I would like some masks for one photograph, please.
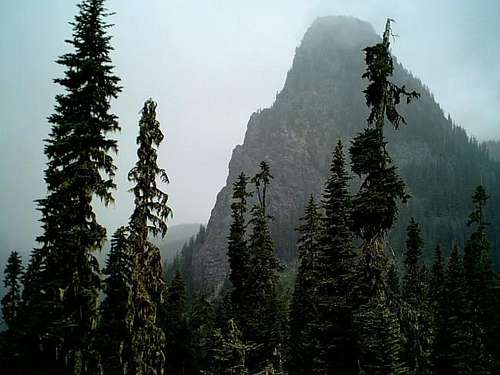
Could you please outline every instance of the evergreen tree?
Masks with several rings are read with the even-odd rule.
[[[401,344],[401,333],[397,314],[391,311],[387,303],[378,299],[372,299],[367,303],[360,306],[354,316],[354,320],[359,347],[360,354],[358,363],[359,371],[355,373],[370,375],[401,375],[409,373],[401,360],[402,349]]]
[[[250,257],[245,236],[246,226],[245,219],[245,215],[247,208],[247,198],[251,195],[246,191],[248,179],[242,172],[238,177],[237,181],[233,185],[233,201],[231,204],[231,214],[232,220],[228,242],[228,258],[230,269],[229,279],[232,284],[231,298],[234,310],[237,315],[237,319],[241,322],[240,317],[243,317],[246,309],[245,303],[250,286],[248,278],[249,276],[249,265]]]
[[[165,352],[167,359],[165,370],[165,374],[180,375],[191,373],[192,360],[190,357],[190,347],[191,335],[188,329],[186,317],[186,293],[183,281],[179,271],[177,271],[167,292],[162,307],[162,327],[165,334],[166,341]]]
[[[478,323],[469,319],[467,312],[465,308],[467,304],[467,295],[465,286],[464,269],[458,245],[455,245],[450,255],[447,271],[445,285],[445,290],[447,302],[445,322],[447,345],[443,348],[442,357],[442,374],[489,374],[489,360],[483,343],[477,340],[477,336]]]
[[[224,333],[220,329],[216,333],[216,338],[217,344],[214,350],[214,355],[217,369],[215,373],[223,375],[249,375],[250,373],[247,365],[249,352],[254,351],[255,345],[249,344],[244,341],[243,336],[236,323],[232,319],[227,322],[227,326]]]
[[[414,92],[407,92],[405,88],[397,86],[388,80],[393,72],[393,64],[389,49],[390,23],[388,19],[382,43],[365,49],[367,70],[362,76],[370,81],[364,92],[367,104],[371,109],[368,119],[369,127],[355,137],[350,148],[352,171],[363,178],[360,190],[353,199],[352,224],[353,229],[363,240],[363,254],[361,274],[363,278],[360,292],[363,298],[368,299],[383,292],[384,274],[386,267],[383,240],[386,232],[392,227],[398,211],[397,204],[399,200],[405,202],[408,197],[404,183],[399,176],[386,149],[383,130],[386,118],[396,129],[404,119],[397,111],[396,107],[403,95],[409,99],[419,96]]]
[[[298,228],[300,235],[298,242],[298,256],[299,264],[290,308],[289,317],[290,334],[289,335],[289,357],[287,365],[289,374],[304,374],[311,370],[314,357],[315,342],[311,338],[310,326],[315,318],[315,313],[314,308],[317,278],[315,263],[318,255],[321,224],[319,211],[312,195],[311,195],[303,217],[301,219],[302,224]]]
[[[330,170],[330,177],[326,183],[322,202],[325,214],[322,223],[321,240],[316,262],[317,266],[316,279],[317,285],[315,307],[318,312],[315,323],[315,334],[318,344],[313,373],[321,374],[330,373],[348,374],[356,372],[358,368],[357,359],[357,347],[353,329],[353,313],[354,303],[352,294],[354,277],[355,254],[352,247],[352,234],[350,228],[351,201],[348,189],[349,179],[345,164],[342,144],[339,140],[336,146]]]
[[[135,197],[135,209],[131,216],[129,225],[130,231],[129,239],[132,251],[132,302],[133,310],[131,350],[131,371],[138,375],[161,374],[165,365],[163,350],[165,343],[165,338],[158,319],[158,306],[162,301],[162,294],[165,288],[164,284],[161,258],[159,249],[148,239],[149,235],[156,236],[164,236],[167,231],[166,219],[171,215],[171,209],[167,206],[168,195],[158,188],[156,181],[159,177],[163,183],[168,183],[167,173],[157,165],[157,150],[163,139],[163,135],[156,117],[156,103],[150,99],[145,102],[139,124],[139,135],[137,139],[138,149],[137,154],[138,160],[135,166],[129,173],[129,181],[134,182],[135,186],[131,189]]]
[[[107,277],[104,282],[106,297],[103,302],[102,309],[102,315],[100,331],[101,347],[101,352],[103,359],[103,365],[105,374],[122,374],[127,373],[129,366],[129,357],[131,334],[131,322],[132,318],[131,299],[131,284],[132,264],[130,244],[128,240],[128,235],[127,228],[121,226],[114,234],[111,241],[111,249],[107,259],[106,266],[104,272]]]
[[[250,354],[248,365],[252,371],[262,370],[271,365],[277,370],[281,367],[281,348],[282,330],[281,324],[282,320],[279,314],[279,304],[276,290],[281,266],[274,252],[274,246],[270,234],[268,222],[269,218],[265,210],[266,205],[264,201],[269,182],[272,177],[269,173],[269,167],[266,162],[262,162],[260,171],[252,180],[255,184],[257,194],[260,198],[259,203],[254,205],[252,209],[250,223],[252,227],[248,242],[248,247],[250,255],[248,285],[252,288],[246,298],[246,303],[249,308],[242,320],[242,329],[244,340],[257,346]]]
[[[0,333],[0,365],[2,369],[10,374],[22,374],[19,358],[22,351],[22,343],[21,338],[23,319],[25,318],[22,313],[21,284],[21,279],[23,271],[22,261],[20,256],[16,251],[12,251],[8,258],[6,266],[4,270],[4,281],[5,293],[1,301],[3,319],[7,326],[7,330]]]
[[[48,194],[46,198],[38,201],[42,217],[43,234],[38,238],[46,271],[43,284],[38,286],[44,291],[36,307],[43,317],[36,329],[45,363],[43,367],[52,373],[93,373],[99,366],[99,358],[93,347],[93,338],[98,321],[99,305],[98,290],[100,286],[99,267],[94,252],[101,247],[106,235],[105,228],[98,224],[92,206],[93,197],[100,198],[106,205],[113,200],[110,190],[114,188],[113,177],[116,168],[110,153],[118,151],[116,141],[108,138],[106,134],[119,130],[116,116],[110,113],[110,99],[116,98],[121,89],[118,85],[119,78],[113,75],[110,54],[112,49],[107,31],[110,26],[104,20],[108,14],[104,6],[104,0],[83,0],[79,5],[79,12],[73,24],[73,38],[68,41],[75,50],[62,56],[56,62],[66,68],[65,77],[54,81],[64,88],[65,92],[56,96],[55,113],[48,118],[52,126],[45,148],[48,164],[45,172]],[[34,301],[27,301],[30,306]]]
[[[23,271],[22,261],[18,252],[12,251],[8,259],[4,272],[4,286],[6,291],[1,301],[3,318],[9,329],[10,330],[15,330],[19,322],[21,305],[21,279]]]
[[[464,308],[467,315],[468,320],[477,324],[477,328],[472,332],[475,336],[472,341],[484,345],[486,351],[485,356],[489,363],[485,364],[486,367],[491,366],[493,358],[490,357],[495,354],[495,344],[498,339],[494,332],[495,308],[493,291],[495,284],[495,276],[492,270],[490,255],[490,244],[486,230],[488,224],[485,220],[484,212],[488,196],[486,192],[482,186],[478,186],[475,191],[472,198],[474,209],[469,217],[468,226],[474,226],[476,227],[465,245],[463,258],[466,300],[467,304]]]
[[[445,291],[446,269],[441,247],[438,245],[435,250],[431,274],[429,290],[435,330],[433,346],[431,357],[431,362],[434,374],[446,374],[447,360],[446,356],[448,341],[447,312],[448,305]]]
[[[388,19],[382,42],[365,49],[367,70],[362,76],[370,81],[364,92],[367,105],[370,109],[367,128],[355,137],[350,148],[352,171],[362,179],[360,189],[352,201],[352,229],[363,240],[362,253],[358,267],[359,276],[355,287],[360,306],[354,318],[360,335],[359,341],[361,348],[360,366],[363,371],[370,373],[396,373],[401,370],[400,360],[399,325],[397,317],[389,308],[386,283],[387,277],[387,259],[385,255],[384,237],[387,232],[392,226],[397,216],[399,201],[405,202],[408,197],[404,183],[398,174],[386,149],[386,143],[383,130],[386,120],[397,129],[404,119],[396,109],[403,96],[409,101],[419,95],[415,92],[408,92],[404,87],[399,87],[389,80],[393,72],[393,63],[389,48],[390,26],[391,20]]]
[[[213,306],[207,298],[206,293],[198,293],[194,297],[189,314],[189,330],[192,336],[190,351],[193,360],[192,369],[192,374],[214,373],[216,370],[216,364],[214,356],[216,347],[215,311]]]
[[[405,274],[403,280],[402,296],[404,301],[401,311],[401,328],[404,339],[403,352],[403,359],[408,366],[411,374],[431,374],[431,366],[430,359],[432,347],[432,317],[428,298],[426,280],[421,260],[422,254],[423,242],[418,224],[412,218],[407,230],[407,248],[404,261],[405,265]]]
[[[389,264],[387,275],[387,289],[388,299],[391,306],[391,310],[394,312],[398,312],[399,310],[401,299],[401,289],[399,273],[395,260],[391,260]]]

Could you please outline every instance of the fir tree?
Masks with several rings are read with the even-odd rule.
[[[6,291],[1,301],[3,318],[9,329],[10,330],[15,330],[19,322],[21,305],[21,279],[23,271],[22,261],[18,252],[12,251],[8,259],[4,272],[4,286]]]
[[[431,356],[431,365],[435,374],[445,374],[447,363],[447,359],[445,355],[447,350],[448,340],[447,315],[447,303],[445,291],[445,286],[446,272],[444,260],[441,248],[438,244],[435,250],[432,268],[429,288],[429,292],[435,330],[433,345]]]
[[[349,177],[346,170],[342,144],[339,140],[336,146],[330,170],[330,177],[326,183],[322,202],[325,215],[322,221],[322,230],[319,250],[316,261],[317,266],[316,277],[317,288],[315,306],[318,312],[315,323],[315,334],[318,344],[313,373],[321,374],[328,373],[352,373],[358,370],[356,341],[353,329],[353,314],[354,302],[352,292],[353,288],[354,266],[355,254],[352,247],[352,234],[350,228],[351,201],[348,189]]]
[[[488,224],[485,220],[484,214],[484,210],[488,197],[486,192],[482,186],[478,186],[476,189],[472,198],[474,206],[474,210],[469,217],[468,226],[477,226],[465,244],[463,260],[465,287],[466,306],[464,308],[467,320],[474,323],[475,328],[472,332],[473,336],[470,341],[477,343],[478,346],[484,346],[485,368],[492,365],[492,358],[491,357],[494,353],[495,342],[499,339],[494,336],[493,330],[495,315],[493,290],[495,282],[495,276],[491,268],[490,251],[490,245],[486,230]]]
[[[234,310],[238,317],[242,316],[246,310],[245,303],[246,297],[250,287],[248,278],[249,276],[249,265],[250,257],[245,236],[246,226],[245,219],[245,215],[247,208],[247,198],[251,195],[246,191],[248,179],[242,172],[238,177],[237,181],[233,185],[233,201],[231,204],[231,214],[232,220],[228,242],[228,259],[230,267],[229,279],[232,284],[231,298]]]
[[[387,293],[389,302],[391,306],[391,310],[394,312],[397,312],[400,306],[401,298],[401,289],[399,273],[395,260],[391,260],[389,264],[387,275]]]
[[[192,338],[190,346],[191,356],[193,360],[192,369],[192,374],[212,373],[216,371],[216,365],[214,356],[216,347],[215,309],[204,293],[199,293],[194,296],[189,315],[188,323]]]
[[[401,311],[401,328],[404,339],[403,350],[403,358],[409,368],[411,374],[431,374],[431,366],[430,359],[432,348],[432,316],[427,293],[428,289],[421,259],[422,255],[423,242],[418,224],[412,218],[407,229],[407,239],[406,246],[407,248],[404,261],[405,265],[405,274],[403,280],[402,296],[404,301]]]
[[[26,317],[22,315],[21,281],[23,270],[22,261],[20,256],[16,251],[12,251],[8,258],[6,266],[4,270],[4,281],[5,293],[1,301],[3,319],[7,326],[7,330],[0,333],[0,365],[2,370],[10,374],[22,374],[21,368],[21,364],[19,360],[22,350],[22,343],[21,338],[23,321]]]
[[[165,352],[167,360],[165,368],[165,374],[180,375],[190,373],[190,368],[192,365],[192,361],[189,348],[191,336],[187,326],[186,313],[186,290],[180,273],[177,271],[167,291],[164,302],[162,306],[162,327],[165,334],[166,341]]]
[[[384,136],[384,127],[386,119],[396,130],[405,119],[396,110],[403,96],[409,101],[419,95],[394,84],[389,79],[393,72],[393,63],[389,48],[390,26],[391,20],[388,19],[382,42],[365,49],[367,70],[362,76],[370,81],[364,92],[367,105],[370,109],[367,128],[355,137],[350,148],[352,171],[362,178],[360,189],[352,201],[352,228],[363,240],[361,257],[357,268],[359,275],[355,286],[360,306],[355,317],[361,348],[360,366],[362,370],[371,373],[386,373],[402,371],[399,357],[401,349],[399,339],[399,323],[396,315],[390,310],[386,287],[387,273],[387,259],[385,255],[384,237],[387,232],[392,226],[398,214],[398,203],[407,201],[408,195],[405,190],[405,185],[392,162],[391,158],[386,149],[386,142]]]
[[[314,357],[315,343],[312,339],[310,329],[310,325],[314,321],[315,317],[314,305],[315,299],[317,276],[315,267],[316,259],[318,255],[321,224],[319,211],[312,195],[311,195],[303,217],[301,219],[302,224],[298,228],[300,235],[298,242],[298,258],[299,262],[298,271],[290,307],[289,318],[290,333],[289,338],[289,359],[287,365],[289,374],[304,374],[311,370]]]
[[[249,375],[248,360],[249,353],[254,350],[255,345],[249,344],[244,341],[242,334],[234,320],[230,319],[227,323],[227,326],[224,333],[219,329],[216,333],[216,338],[217,344],[214,350],[214,356],[217,369],[215,373],[223,375]]]
[[[274,246],[270,234],[264,199],[271,177],[268,164],[262,161],[260,172],[251,180],[255,183],[257,194],[260,198],[259,203],[254,205],[252,209],[250,223],[252,227],[248,242],[248,247],[250,255],[248,285],[252,288],[246,298],[246,304],[250,307],[242,321],[242,330],[245,341],[256,345],[256,349],[250,353],[249,366],[251,370],[262,370],[271,364],[276,369],[281,368],[281,341],[282,337],[281,320],[279,313],[279,305],[276,288],[279,277],[281,266],[274,252]]]
[[[442,356],[442,374],[488,374],[489,360],[483,344],[478,338],[477,330],[479,329],[478,323],[470,320],[465,308],[467,304],[467,294],[465,288],[464,268],[458,245],[455,245],[450,255],[447,271],[445,285],[445,290],[447,302],[445,322],[446,332],[446,345],[443,349]]]
[[[43,233],[38,239],[41,245],[47,276],[39,287],[44,291],[42,301],[38,301],[37,307],[44,317],[37,329],[42,340],[40,345],[46,365],[53,373],[72,373],[79,374],[97,371],[99,358],[92,346],[98,319],[99,305],[98,291],[100,284],[98,262],[93,253],[101,247],[106,235],[104,227],[97,223],[92,206],[92,198],[98,198],[107,204],[113,200],[110,190],[114,188],[113,177],[116,169],[110,154],[117,151],[117,141],[107,138],[107,134],[119,130],[116,116],[110,113],[110,99],[116,98],[121,89],[118,85],[119,78],[114,75],[110,57],[111,48],[105,18],[108,14],[104,6],[104,0],[83,0],[79,6],[79,12],[73,24],[73,38],[68,41],[75,50],[62,56],[56,62],[66,68],[65,77],[54,81],[64,88],[65,92],[56,96],[55,113],[48,118],[52,126],[45,148],[48,164],[45,173],[48,195],[37,203],[42,214]]]
[[[392,227],[398,211],[397,203],[408,198],[404,183],[399,176],[386,149],[383,130],[386,118],[396,129],[404,119],[397,111],[396,107],[403,95],[409,100],[418,95],[414,92],[407,92],[404,86],[400,88],[388,80],[393,72],[393,64],[389,49],[390,23],[388,19],[382,43],[365,49],[367,70],[362,76],[370,81],[364,92],[367,104],[371,109],[368,119],[369,127],[355,137],[350,148],[352,171],[363,178],[360,190],[353,199],[352,224],[353,230],[363,239],[362,280],[360,293],[363,298],[368,299],[383,292],[384,278],[384,273],[386,269],[383,240],[386,232]]]
[[[132,312],[131,305],[131,285],[132,267],[131,250],[129,241],[127,228],[121,226],[114,234],[111,241],[111,248],[104,271],[106,278],[104,282],[106,295],[102,307],[102,315],[100,331],[101,345],[101,351],[103,359],[103,365],[105,374],[122,374],[127,373],[129,366]]]
[[[128,179],[136,185],[131,189],[135,197],[135,209],[131,216],[129,225],[130,231],[129,239],[132,251],[132,303],[133,309],[131,355],[132,372],[138,375],[161,374],[165,364],[163,350],[165,343],[165,337],[158,320],[158,306],[162,301],[164,286],[161,258],[159,249],[149,240],[149,236],[165,236],[167,229],[166,219],[171,215],[171,209],[167,206],[168,195],[158,188],[156,181],[158,177],[163,183],[168,183],[167,173],[157,165],[157,150],[163,139],[163,135],[156,117],[156,103],[150,99],[145,102],[139,124],[139,135],[137,139],[138,149],[137,154],[138,160],[135,166],[129,173]]]
[[[355,373],[370,375],[401,375],[409,373],[401,360],[402,351],[401,342],[401,333],[397,314],[391,311],[386,302],[379,299],[372,299],[367,303],[362,305],[358,308],[354,317],[357,338],[359,343],[359,370]]]

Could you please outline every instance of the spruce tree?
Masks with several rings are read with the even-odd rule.
[[[12,251],[8,258],[6,266],[4,270],[4,281],[5,293],[1,301],[3,319],[7,325],[8,329],[14,331],[17,327],[19,322],[21,305],[21,296],[22,290],[21,285],[21,281],[23,270],[22,261],[18,252]]]
[[[131,283],[132,269],[131,248],[128,239],[128,232],[126,227],[120,227],[114,234],[111,241],[111,248],[109,253],[104,271],[106,277],[104,281],[106,297],[103,302],[102,307],[102,315],[100,328],[101,352],[103,359],[104,374],[123,374],[127,372],[129,368],[132,311],[131,306]]]
[[[448,308],[448,303],[446,295],[446,268],[442,251],[439,245],[435,249],[430,281],[429,291],[433,315],[433,319],[435,330],[431,358],[431,365],[435,374],[446,374],[448,363],[447,355],[449,342],[449,332],[447,324]]]
[[[390,230],[398,214],[398,203],[408,199],[404,183],[399,175],[386,148],[386,142],[384,136],[384,127],[386,120],[396,129],[405,121],[396,108],[403,97],[408,101],[419,96],[416,92],[408,92],[404,86],[400,87],[390,81],[393,71],[393,63],[389,48],[391,31],[390,26],[391,20],[387,20],[382,42],[370,47],[365,48],[365,58],[367,69],[363,76],[370,82],[364,92],[367,105],[370,109],[367,128],[353,139],[350,150],[352,171],[362,179],[360,188],[352,201],[352,229],[362,240],[362,254],[357,268],[359,274],[355,288],[360,306],[355,314],[356,329],[360,332],[359,339],[361,356],[359,360],[362,371],[373,373],[396,373],[402,370],[400,360],[399,323],[396,315],[390,310],[387,298],[387,261],[384,241],[386,233]]]
[[[428,298],[428,290],[421,257],[422,257],[423,243],[419,226],[412,217],[407,229],[407,235],[406,250],[404,262],[405,266],[405,274],[403,278],[403,286],[402,290],[403,304],[401,310],[401,327],[404,340],[403,349],[403,359],[408,366],[411,374],[431,374],[431,366],[430,359],[432,348],[432,318],[429,299]]]
[[[489,357],[483,343],[479,340],[477,331],[479,328],[478,322],[470,320],[466,309],[467,303],[467,294],[466,290],[463,263],[458,245],[455,245],[450,255],[447,271],[445,285],[445,292],[447,301],[445,322],[446,334],[446,345],[443,349],[442,357],[442,374],[490,374],[489,368],[490,364]]]
[[[315,318],[314,306],[316,289],[317,277],[315,264],[318,255],[321,223],[319,210],[312,195],[311,195],[298,229],[300,236],[297,243],[298,247],[298,258],[299,264],[289,314],[289,356],[287,366],[289,374],[303,374],[311,371],[313,359],[314,359],[315,341],[311,336],[311,324]]]
[[[54,80],[66,91],[56,96],[55,113],[49,117],[51,132],[46,142],[45,151],[48,161],[45,177],[48,193],[47,197],[38,201],[42,217],[43,234],[39,238],[47,276],[39,286],[44,292],[36,308],[42,312],[43,318],[36,329],[45,363],[52,373],[70,373],[80,374],[94,372],[99,366],[99,358],[93,347],[93,339],[98,320],[99,306],[98,290],[100,286],[99,267],[94,252],[101,247],[106,235],[105,229],[97,222],[92,206],[92,199],[97,198],[107,204],[113,200],[110,190],[114,188],[113,177],[116,169],[110,154],[117,151],[116,141],[107,137],[108,133],[119,130],[116,116],[110,113],[111,99],[116,98],[120,91],[119,78],[114,75],[110,55],[112,49],[107,29],[111,26],[104,21],[108,13],[104,6],[104,0],[83,0],[79,5],[79,12],[73,24],[73,38],[68,42],[75,50],[62,56],[56,61],[66,69],[64,78]]]
[[[351,219],[351,203],[349,191],[349,177],[346,169],[342,144],[339,140],[335,149],[331,165],[329,178],[326,183],[322,201],[324,216],[322,223],[320,245],[316,261],[316,284],[315,307],[318,311],[314,325],[314,330],[317,341],[316,355],[313,372],[318,374],[333,373],[347,374],[357,371],[357,347],[353,327],[353,316],[354,300],[352,295],[354,278],[355,255],[352,244]]]
[[[216,344],[214,351],[216,374],[227,375],[249,375],[248,361],[249,353],[253,351],[256,345],[246,343],[241,331],[233,319],[230,319],[227,323],[224,331],[218,330],[216,333]]]
[[[192,360],[189,348],[191,337],[187,324],[186,299],[186,290],[180,273],[177,271],[167,291],[164,302],[162,305],[162,327],[165,334],[166,341],[165,352],[167,360],[165,368],[165,374],[180,375],[191,373]]]
[[[237,181],[233,185],[233,191],[231,207],[231,214],[232,220],[228,242],[228,260],[230,268],[229,280],[232,284],[231,298],[234,310],[237,316],[237,321],[241,323],[240,317],[245,313],[246,308],[245,304],[247,295],[250,287],[248,278],[249,276],[250,257],[245,236],[246,228],[245,216],[247,208],[247,198],[251,195],[247,191],[248,178],[242,172],[238,177]]]
[[[363,273],[366,278],[363,293],[365,298],[369,298],[381,292],[380,288],[383,284],[385,265],[383,240],[386,233],[392,226],[397,216],[398,210],[397,205],[399,201],[406,202],[408,195],[405,190],[405,184],[397,173],[396,167],[392,165],[392,160],[386,149],[386,143],[383,130],[386,118],[392,126],[397,129],[406,120],[397,112],[397,106],[400,102],[402,97],[406,97],[408,102],[419,95],[414,92],[408,92],[404,87],[399,87],[389,80],[393,72],[393,63],[389,48],[389,39],[391,34],[390,23],[388,19],[382,42],[365,49],[367,70],[362,77],[369,80],[368,87],[364,90],[366,103],[370,110],[367,128],[355,137],[350,148],[352,171],[363,179],[359,191],[353,199],[352,224],[353,229],[363,240],[363,260],[365,268]]]
[[[195,295],[190,309],[188,322],[191,335],[190,351],[193,362],[192,369],[193,374],[213,373],[216,369],[214,354],[216,343],[215,312],[214,307],[208,298],[207,294],[202,292]]]
[[[168,195],[157,186],[157,179],[168,184],[168,178],[166,172],[157,166],[158,148],[164,138],[156,117],[156,103],[150,99],[145,102],[139,123],[139,134],[137,138],[138,149],[137,153],[138,159],[135,166],[128,174],[129,181],[136,183],[131,190],[135,197],[135,208],[131,216],[129,225],[130,231],[129,239],[132,253],[132,306],[133,311],[131,349],[131,371],[138,375],[161,374],[165,365],[165,357],[163,351],[165,343],[165,338],[158,319],[158,306],[162,301],[162,295],[165,287],[163,279],[162,263],[159,249],[149,240],[149,236],[164,236],[167,231],[166,219],[173,213],[168,205]]]
[[[273,366],[276,371],[281,367],[282,356],[281,345],[282,335],[281,318],[279,314],[279,305],[276,288],[279,277],[281,266],[274,252],[274,245],[271,238],[268,222],[269,218],[265,210],[266,204],[265,198],[269,183],[272,177],[269,172],[269,165],[265,162],[261,162],[259,171],[252,180],[254,182],[259,202],[252,207],[250,220],[251,230],[248,241],[248,247],[250,255],[248,285],[252,288],[246,298],[246,304],[250,307],[242,321],[242,329],[244,340],[257,346],[250,354],[249,361],[249,368],[253,371],[263,370],[269,366]]]
[[[495,276],[492,270],[490,256],[490,245],[486,229],[488,224],[485,219],[484,211],[488,196],[486,192],[482,186],[478,186],[475,191],[472,198],[474,209],[469,217],[468,226],[475,226],[475,230],[465,244],[463,260],[465,287],[466,306],[464,308],[467,320],[474,323],[475,329],[471,330],[474,336],[470,340],[483,348],[485,361],[484,368],[491,368],[495,348],[495,344],[498,338],[494,336],[494,328],[495,311],[493,302],[494,298],[493,292],[495,281]]]
[[[20,256],[16,251],[12,251],[8,258],[6,266],[4,270],[4,280],[5,294],[1,300],[2,316],[7,327],[6,331],[0,333],[0,365],[2,370],[10,374],[22,374],[20,356],[22,352],[22,324],[25,317],[22,313],[22,304],[21,281],[23,270],[22,261]]]

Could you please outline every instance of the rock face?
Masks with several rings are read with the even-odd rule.
[[[236,146],[231,158],[226,186],[219,193],[208,224],[206,240],[199,247],[193,266],[195,279],[212,284],[223,282],[228,270],[226,257],[232,185],[240,171],[253,176],[261,160],[269,161],[274,178],[269,193],[269,212],[273,217],[271,229],[279,257],[288,265],[296,259],[294,231],[310,193],[319,198],[327,174],[333,148],[339,138],[343,141],[347,152],[351,138],[366,125],[367,111],[362,92],[366,83],[360,78],[365,68],[363,48],[381,40],[370,24],[351,17],[324,17],[315,21],[306,33],[296,54],[284,86],[271,107],[255,113],[250,117],[243,145]],[[412,215],[422,224],[428,254],[437,242],[448,248],[453,240],[464,241],[465,222],[470,209],[469,198],[475,186],[483,182],[492,197],[490,204],[491,213],[500,210],[499,192],[494,190],[500,180],[500,165],[490,160],[486,152],[460,128],[447,118],[426,87],[397,63],[393,80],[421,93],[421,99],[409,105],[402,104],[400,108],[408,123],[396,131],[386,130],[390,151],[413,197],[407,205],[402,208],[397,226],[390,234],[390,242],[398,254],[404,245],[405,229]],[[500,228],[499,220],[490,220],[493,228]],[[358,183],[353,179],[353,192]]]

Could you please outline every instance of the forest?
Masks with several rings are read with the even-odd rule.
[[[273,215],[269,210],[275,169],[267,160],[260,161],[253,176],[241,172],[232,185],[230,205],[231,219],[224,251],[230,267],[223,284],[215,288],[193,282],[190,258],[196,257],[195,244],[205,241],[205,226],[172,264],[165,266],[154,238],[168,236],[168,221],[172,214],[167,193],[163,190],[169,181],[167,173],[159,164],[158,152],[164,138],[157,116],[157,103],[151,98],[143,103],[137,128],[137,160],[128,174],[135,206],[127,222],[112,234],[111,246],[102,270],[96,254],[106,245],[107,229],[96,220],[95,200],[112,205],[116,168],[113,157],[120,145],[109,135],[121,131],[117,117],[111,110],[111,102],[123,91],[111,60],[112,47],[105,0],[82,0],[73,23],[72,51],[56,60],[64,69],[64,76],[55,80],[65,90],[57,96],[55,109],[49,120],[51,131],[43,149],[48,160],[44,175],[48,195],[37,201],[42,231],[26,265],[17,251],[11,252],[4,273],[5,294],[0,302],[7,329],[0,333],[0,367],[3,374],[77,375],[94,374],[179,375],[198,374],[231,375],[311,374],[370,375],[500,375],[500,276],[493,265],[488,203],[491,194],[479,181],[472,195],[459,197],[471,208],[462,220],[468,228],[467,239],[456,238],[452,247],[437,244],[431,258],[424,254],[423,222],[408,218],[402,255],[394,252],[389,234],[400,218],[400,207],[413,199],[391,155],[391,143],[397,141],[399,128],[412,126],[398,106],[418,102],[421,93],[393,82],[394,64],[390,49],[392,20],[388,18],[381,40],[364,48],[364,97],[368,116],[361,130],[347,143],[339,139],[331,153],[328,177],[321,187],[321,200],[311,194],[296,230],[297,267],[284,264],[278,257],[272,230]],[[492,141],[488,146],[493,157],[498,154],[498,144]]]

